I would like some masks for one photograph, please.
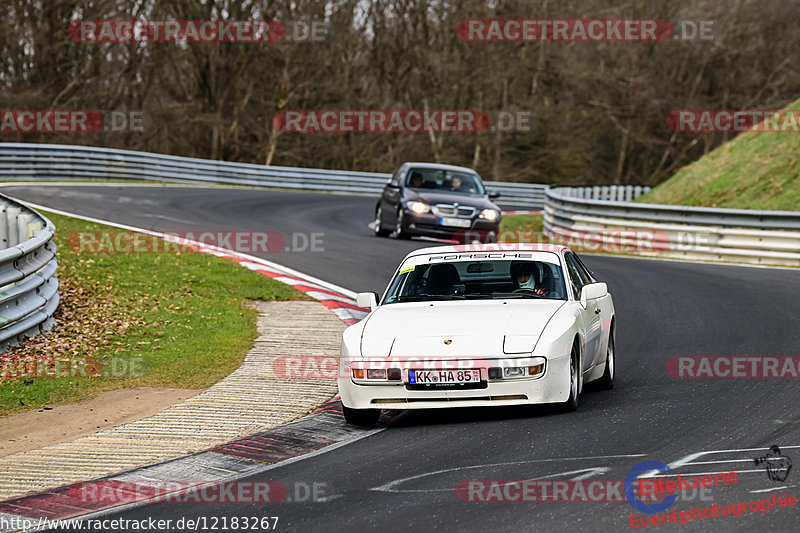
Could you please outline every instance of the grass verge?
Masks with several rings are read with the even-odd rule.
[[[80,253],[67,240],[72,232],[103,231],[119,232],[114,228],[43,211],[56,224],[61,302],[56,315],[58,323],[48,334],[26,341],[0,356],[0,416],[60,403],[74,403],[94,396],[103,391],[128,387],[153,386],[204,389],[225,377],[240,365],[256,337],[256,312],[243,304],[253,300],[308,300],[307,296],[296,289],[244,268],[232,261],[182,248],[176,253]]]
[[[800,204],[800,134],[796,132],[753,132],[742,133],[698,160],[684,167],[671,178],[636,200],[638,202],[677,205],[797,211]],[[800,99],[786,108],[790,110],[800,110]]]
[[[540,237],[543,230],[543,214],[538,214],[503,215],[501,222],[500,233],[508,231],[515,232],[527,232],[531,231],[536,232]]]

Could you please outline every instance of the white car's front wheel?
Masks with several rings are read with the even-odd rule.
[[[563,405],[564,409],[568,411],[577,411],[580,386],[580,348],[579,341],[577,338],[573,344],[573,346],[570,357],[569,376],[569,397]]]
[[[612,325],[612,328],[609,337],[606,363],[604,372],[599,381],[600,386],[605,389],[614,389],[615,365],[615,331]]]

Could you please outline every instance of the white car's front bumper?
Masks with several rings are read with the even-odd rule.
[[[483,388],[460,390],[408,390],[408,375],[409,363],[389,363],[394,367],[400,366],[402,370],[402,381],[364,384],[353,382],[351,369],[352,365],[369,364],[369,360],[357,359],[355,363],[342,357],[338,381],[340,395],[344,406],[356,409],[408,409],[495,406],[565,402],[569,395],[569,355],[553,358],[546,358],[545,371],[540,376],[488,381],[488,367],[522,367],[530,364],[534,357],[538,359],[544,356],[533,354],[532,356],[520,357],[487,358],[474,368],[480,368]],[[445,368],[458,368],[459,359],[443,361]],[[387,364],[385,360],[375,360],[375,363]],[[420,368],[419,364],[411,364],[411,368]]]

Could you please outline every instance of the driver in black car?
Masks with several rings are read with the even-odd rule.
[[[409,186],[413,188],[421,188],[423,183],[423,178],[421,173],[417,172],[412,172],[409,182]]]

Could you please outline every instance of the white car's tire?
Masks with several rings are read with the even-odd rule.
[[[577,410],[579,402],[580,386],[581,373],[580,356],[580,348],[579,341],[576,337],[570,356],[569,377],[569,398],[562,404],[564,411],[573,411]]]
[[[612,328],[610,332],[609,337],[606,362],[604,372],[602,376],[598,381],[598,383],[603,389],[614,389],[615,365],[615,329],[612,324]]]

